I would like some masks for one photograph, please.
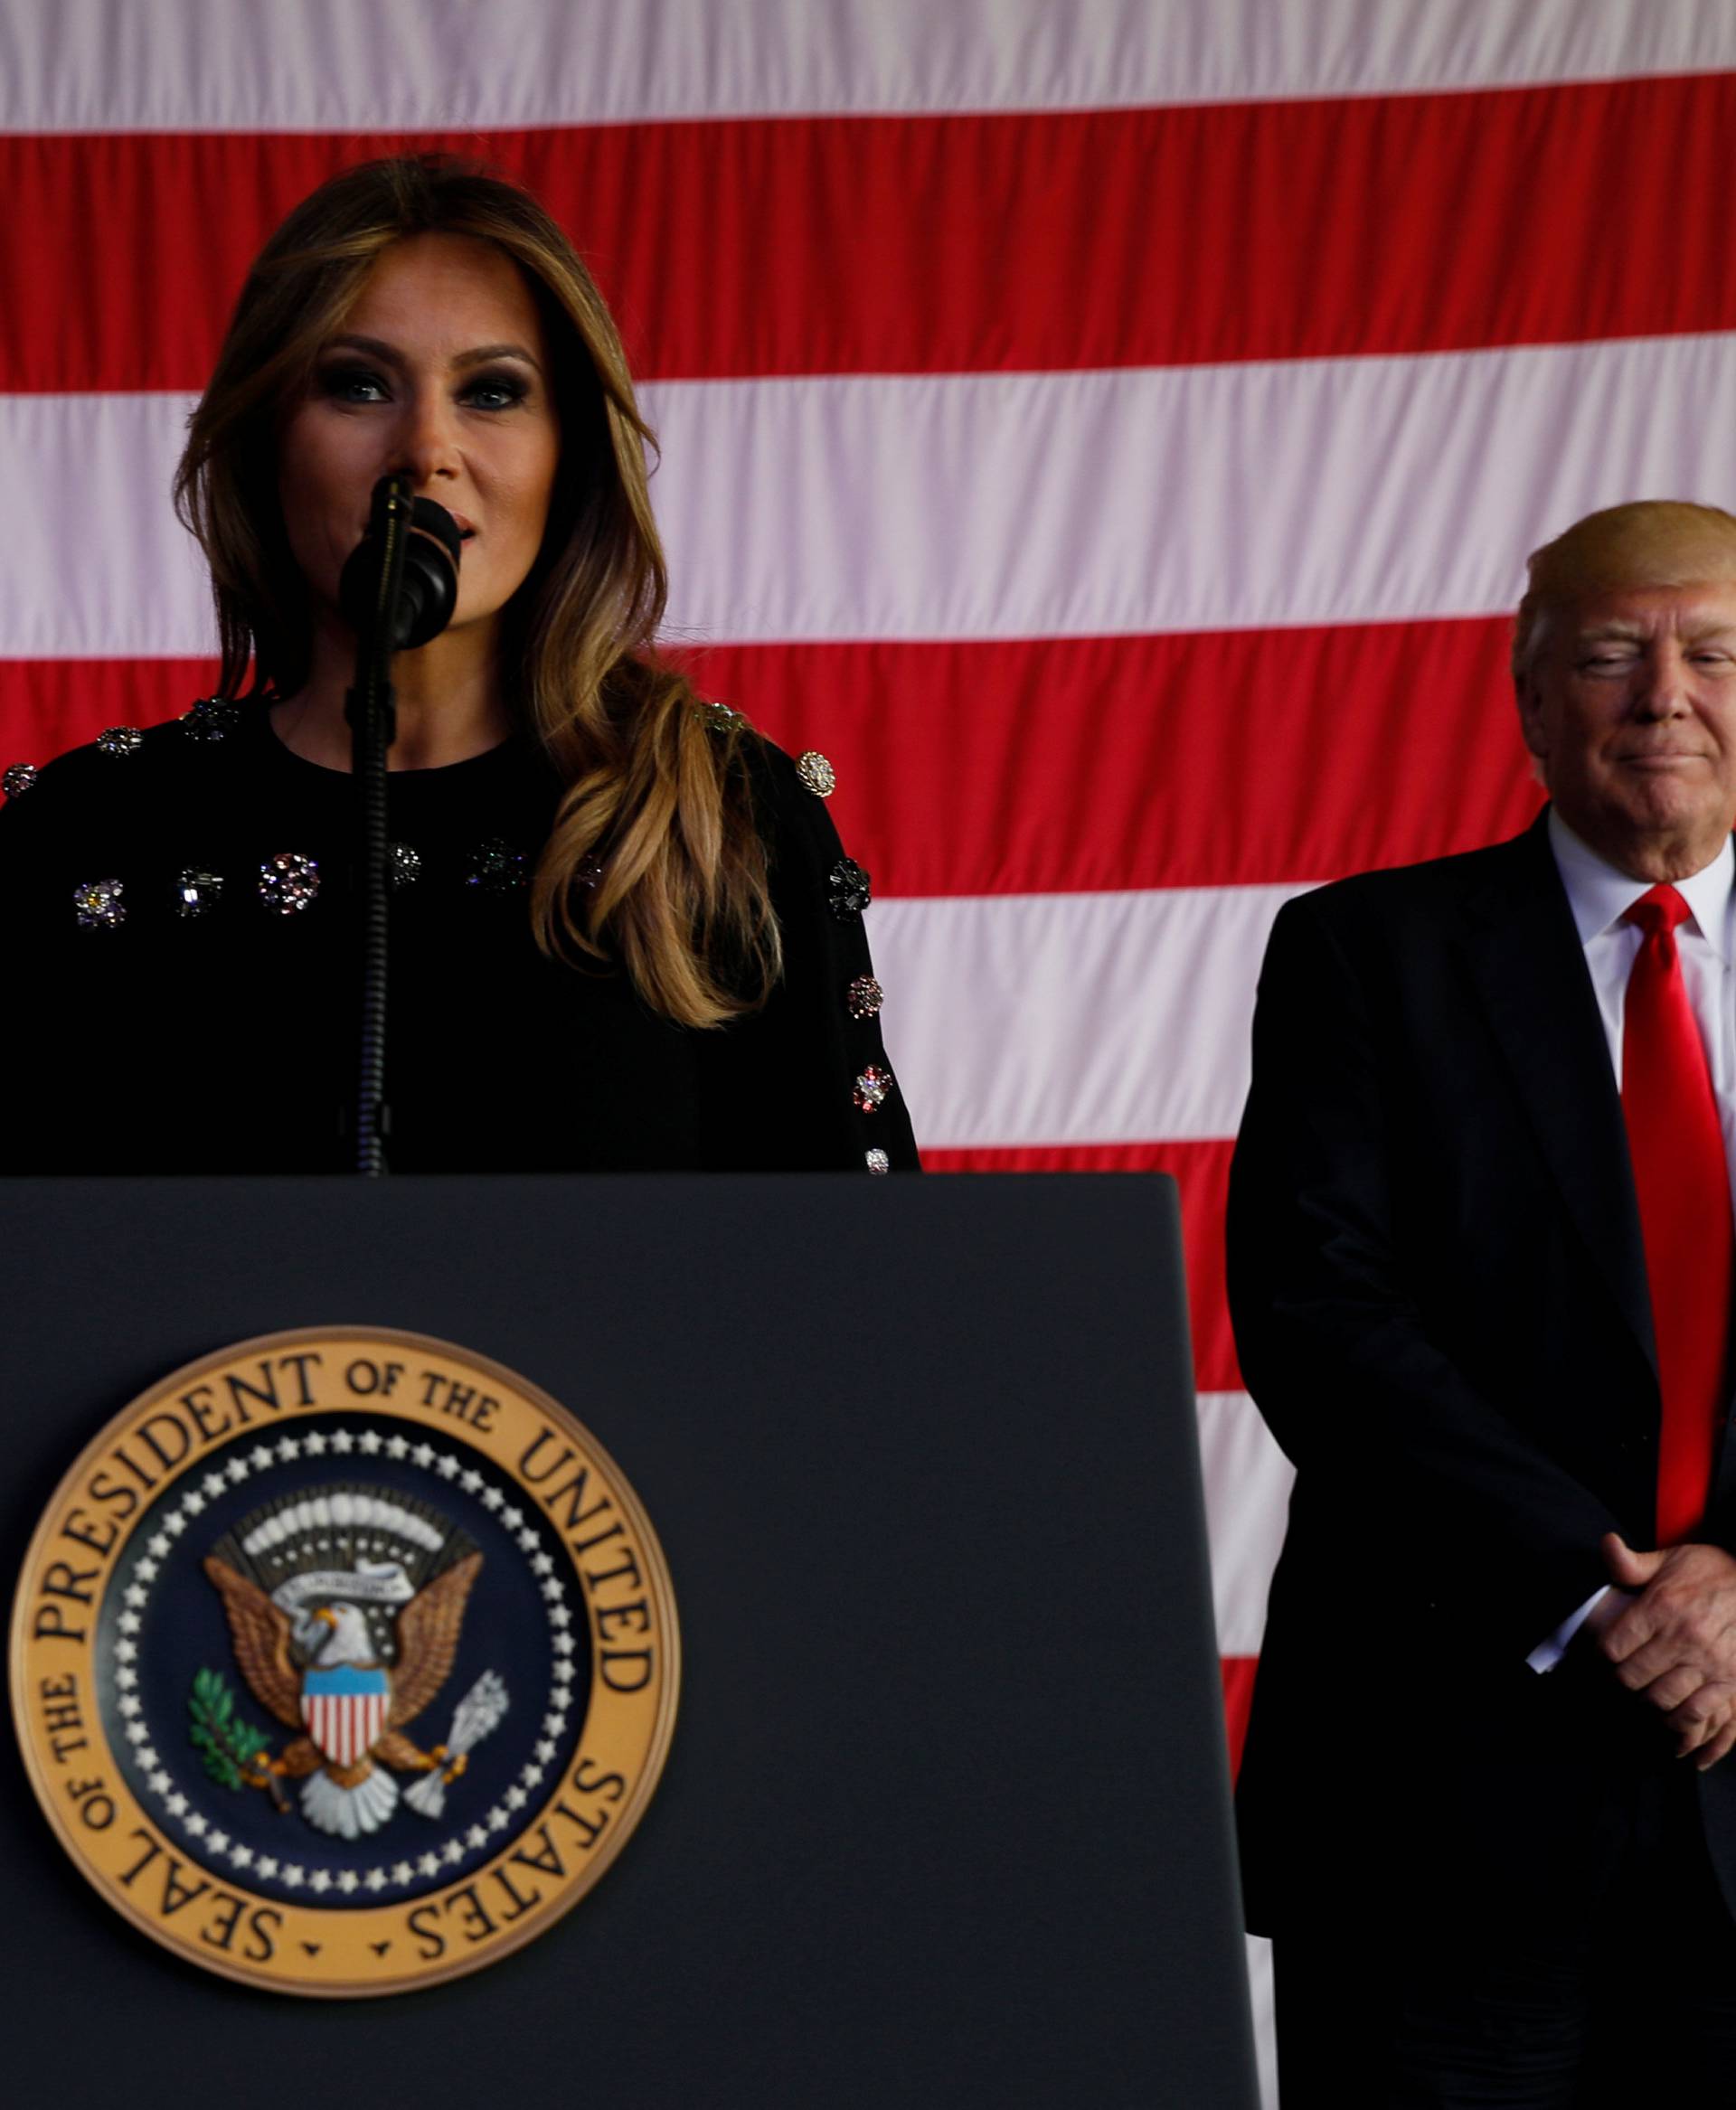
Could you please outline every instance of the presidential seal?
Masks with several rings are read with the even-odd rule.
[[[102,1896],[148,1935],[208,1971],[290,1993],[350,1997],[395,1992],[482,1967],[542,1932],[586,1892],[625,1843],[654,1792],[671,1737],[680,1667],[675,1606],[663,1553],[633,1492],[599,1443],[562,1407],[512,1372],[447,1342],[385,1329],[323,1328],[255,1338],[178,1371],[134,1401],[88,1446],[56,1492],[31,1542],[14,1611],[11,1672],[14,1711],[32,1785],[61,1842]]]

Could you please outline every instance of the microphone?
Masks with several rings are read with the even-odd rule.
[[[448,626],[456,605],[462,537],[449,512],[429,499],[411,496],[408,476],[394,475],[381,478],[373,490],[369,528],[344,566],[339,586],[340,608],[364,645],[389,654],[423,646]]]

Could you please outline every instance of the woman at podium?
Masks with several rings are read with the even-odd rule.
[[[14,1075],[5,1156],[12,1172],[185,1173],[342,1171],[354,1163],[359,999],[348,692],[357,646],[338,589],[381,477],[396,473],[449,513],[462,540],[455,614],[438,637],[396,657],[397,739],[391,756],[387,1162],[394,1172],[916,1167],[910,1124],[880,1035],[880,998],[862,925],[870,880],[843,850],[826,807],[834,773],[819,754],[792,759],[656,656],[666,573],[646,487],[647,443],[616,328],[581,260],[544,209],[518,188],[456,164],[410,157],[351,168],[296,207],[251,268],[179,466],[176,503],[210,566],[223,655],[219,692],[152,730],[119,728],[42,768],[8,768],[0,818],[0,890]]]

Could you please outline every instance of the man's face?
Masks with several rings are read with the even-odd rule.
[[[1520,707],[1524,736],[1557,809],[1574,832],[1612,862],[1641,878],[1684,878],[1712,861],[1736,820],[1736,581],[1724,584],[1646,589],[1599,595],[1549,613],[1541,650],[1521,684]]]

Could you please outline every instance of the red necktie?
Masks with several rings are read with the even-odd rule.
[[[1652,887],[1627,913],[1644,933],[1628,984],[1624,1020],[1621,1097],[1637,1198],[1654,1322],[1662,1406],[1657,1484],[1657,1543],[1666,1546],[1690,1538],[1703,1518],[1726,1397],[1733,1241],[1731,1190],[1719,1115],[1703,1047],[1684,985],[1674,931],[1690,911],[1673,886]]]

